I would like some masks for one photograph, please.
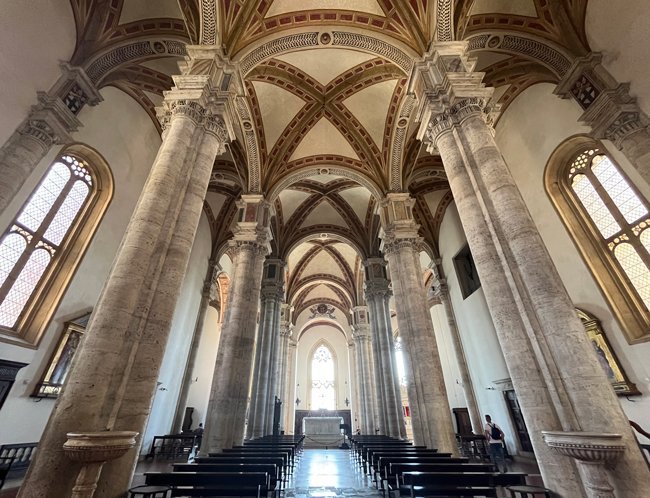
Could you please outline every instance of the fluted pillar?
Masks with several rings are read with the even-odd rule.
[[[284,298],[284,271],[286,264],[280,260],[272,260],[275,267],[274,273],[277,284],[280,288],[279,297],[274,304],[272,328],[271,337],[272,337],[270,353],[269,374],[267,393],[265,404],[266,409],[265,424],[265,434],[273,434],[274,430],[273,426],[275,403],[276,397],[281,400],[280,395],[280,375],[282,348],[282,343],[280,329],[281,319],[283,310],[282,305]]]
[[[175,79],[175,88],[166,95],[161,115],[164,126],[163,141],[121,244],[109,276],[94,311],[85,340],[75,359],[75,363],[51,415],[20,493],[23,498],[60,498],[69,496],[79,467],[64,456],[62,448],[67,432],[91,432],[105,430],[133,430],[144,433],[173,316],[197,228],[215,157],[222,152],[229,137],[223,117],[219,115],[225,97],[212,92],[223,74],[218,50],[204,51],[199,55],[189,50],[191,63],[200,58],[203,67],[212,67],[211,75],[193,74],[190,66],[185,74]],[[139,443],[123,457],[104,465],[95,497],[123,496],[130,484],[139,452]]]
[[[384,396],[383,377],[382,372],[384,368],[380,354],[380,342],[370,324],[370,320],[369,311],[367,306],[357,306],[352,308],[355,324],[367,329],[369,333],[370,356],[368,358],[368,364],[372,381],[369,389],[371,389],[370,397],[373,403],[374,425],[375,434],[387,435],[386,428],[387,424],[386,419],[386,404]]]
[[[415,69],[424,73],[429,84],[427,102],[429,116],[423,124],[422,134],[430,142],[429,151],[435,145],[440,153],[477,268],[505,357],[546,485],[565,498],[584,496],[580,478],[569,458],[548,452],[541,438],[541,430],[558,430],[621,434],[627,449],[611,476],[620,496],[642,496],[646,491],[650,473],[615,394],[596,358],[587,335],[502,156],[486,123],[484,110],[492,92],[480,84],[481,74],[472,73],[474,62],[466,56],[466,43],[441,44]],[[447,73],[452,67],[457,73]]]
[[[181,433],[187,400],[192,380],[192,376],[196,362],[199,346],[203,332],[206,314],[209,304],[217,299],[217,278],[222,269],[215,259],[210,259],[208,266],[207,275],[202,288],[202,294],[196,321],[192,337],[190,352],[185,367],[181,389],[178,400],[173,425],[173,433]]]
[[[351,419],[352,425],[351,430],[353,434],[356,433],[357,429],[361,430],[361,424],[362,418],[361,411],[361,402],[359,393],[360,385],[359,370],[357,364],[357,358],[356,347],[354,339],[349,339],[347,343],[348,347],[348,356],[350,368],[350,379],[351,413]]]
[[[0,212],[4,211],[26,180],[54,144],[67,144],[73,142],[71,134],[83,125],[76,116],[85,104],[94,105],[102,101],[102,97],[82,68],[73,67],[66,63],[61,63],[62,75],[48,92],[37,92],[38,103],[34,105],[26,118],[0,149]]]
[[[257,334],[255,358],[252,375],[252,386],[250,399],[247,438],[257,438],[269,434],[269,398],[273,397],[274,388],[273,384],[275,364],[274,355],[274,344],[279,333],[279,307],[284,294],[282,271],[282,262],[275,259],[267,259],[264,265],[264,276],[262,281],[261,292],[260,321]]]
[[[375,412],[376,407],[372,350],[370,327],[366,318],[359,323],[352,324],[352,333],[355,344],[356,356],[356,361],[358,372],[358,383],[361,413],[361,430],[363,434],[374,434],[377,428]],[[356,322],[359,317],[355,317]]]
[[[207,412],[205,431],[201,449],[202,453],[217,452],[243,442],[245,421],[253,362],[256,325],[265,258],[270,249],[269,204],[261,195],[243,195],[239,204],[240,214],[234,229],[234,237],[230,244],[233,255],[233,272],[219,346]]]
[[[389,301],[391,294],[388,281],[386,277],[385,262],[382,258],[371,258],[364,262],[366,269],[365,296],[369,309],[369,313],[372,335],[378,344],[376,365],[379,371],[380,381],[378,385],[382,391],[382,408],[384,412],[384,434],[394,437],[405,437],[405,429],[395,354],[395,348],[390,317]]]
[[[478,407],[471,378],[468,367],[462,343],[450,297],[446,279],[442,278],[440,265],[442,261],[438,260],[431,264],[434,272],[434,279],[432,284],[434,296],[440,299],[445,311],[455,357],[459,371],[463,390],[468,412],[472,428],[475,434],[483,434],[484,430],[484,425]]]
[[[593,138],[610,140],[628,159],[646,181],[650,184],[650,133],[648,129],[650,119],[637,104],[636,99],[629,94],[629,83],[619,83],[601,64],[602,54],[591,53],[584,57],[577,58],[557,86],[555,93],[565,98],[573,98],[583,110],[580,121],[592,129]]]
[[[419,227],[413,219],[412,208],[414,201],[407,193],[390,193],[381,201],[382,249],[389,264],[390,274],[394,295],[400,334],[403,340],[404,356],[409,401],[415,442],[446,452],[458,453],[439,354],[422,278],[422,270],[419,258],[420,239],[418,235]]]

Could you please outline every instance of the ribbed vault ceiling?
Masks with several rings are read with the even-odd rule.
[[[417,199],[415,213],[423,238],[435,255],[440,224],[451,196],[439,158],[426,155],[415,137],[416,126],[408,113],[403,138],[398,138],[398,122],[407,102],[411,61],[425,53],[433,40],[467,40],[488,85],[496,87],[495,96],[504,109],[525,89],[538,82],[557,82],[575,59],[589,52],[584,27],[587,0],[213,0],[72,0],[78,41],[71,63],[82,66],[99,87],[112,85],[131,95],[155,120],[154,107],[161,102],[163,91],[169,89],[186,44],[217,43],[234,62],[242,62],[246,99],[256,132],[255,151],[259,161],[259,190],[267,195],[274,191],[273,247],[275,254],[288,260],[288,292],[293,305],[304,310],[317,300],[347,309],[362,302],[361,259],[378,255],[377,196],[396,188],[407,190]],[[236,140],[216,163],[205,210],[211,225],[215,254],[225,251],[239,193],[249,190],[249,147]],[[317,47],[281,42],[282,49],[269,50],[270,44],[294,35],[314,32],[318,38]],[[354,43],[334,44],[336,32],[345,33]],[[262,47],[266,56],[253,57]]]

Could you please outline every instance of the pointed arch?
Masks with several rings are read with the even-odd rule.
[[[608,153],[603,144],[587,136],[577,135],[563,142],[552,154],[547,164],[544,177],[546,192],[584,261],[621,326],[629,343],[634,344],[650,340],[650,205]]]
[[[309,369],[309,396],[310,410],[318,409],[335,410],[337,406],[337,377],[338,363],[334,347],[326,339],[320,339],[311,350],[308,358],[310,358]]]

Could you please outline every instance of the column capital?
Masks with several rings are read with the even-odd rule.
[[[270,204],[262,195],[252,194],[244,194],[237,203],[239,210],[238,216],[232,228],[234,236],[231,245],[235,249],[239,247],[251,246],[255,246],[261,255],[265,255],[269,254],[271,250],[270,243],[272,236],[269,226],[271,217],[270,208]]]
[[[231,62],[220,47],[212,46],[186,46],[187,55],[184,61],[178,64],[182,74],[172,76],[175,86],[164,94],[165,98],[162,106],[157,109],[157,115],[164,131],[174,117],[180,115],[190,118],[207,132],[213,134],[220,142],[225,143],[236,138],[236,129],[242,126],[238,117],[236,99],[245,94],[238,65]]]
[[[372,278],[374,279],[367,280],[364,284],[364,289],[366,301],[369,301],[376,297],[384,298],[388,298],[392,295],[392,291],[390,285],[390,281],[385,278]]]
[[[564,98],[572,98],[579,104],[584,111],[579,120],[592,128],[592,135],[598,139],[609,139],[620,149],[625,138],[635,133],[646,129],[650,121],[646,115],[639,107],[635,99],[629,93],[629,83],[619,83],[602,65],[602,53],[591,53],[583,57],[577,58],[569,70],[556,87],[555,93]]]
[[[356,342],[368,340],[371,340],[371,330],[369,324],[352,324],[351,327],[353,340]]]
[[[351,310],[353,317],[353,327],[356,326],[369,326],[369,321],[368,306],[354,306]]]
[[[219,297],[218,288],[218,277],[222,270],[221,266],[219,265],[218,260],[211,258],[209,261],[207,274],[202,291],[202,295],[211,301],[209,302],[218,301]]]
[[[494,90],[483,83],[484,72],[473,72],[476,65],[476,59],[468,54],[468,42],[464,41],[436,42],[431,48],[414,66],[412,87],[419,98],[420,105],[417,114],[417,119],[420,123],[417,138],[428,143],[427,151],[432,152],[435,147],[435,140],[440,132],[450,129],[456,120],[471,108],[461,102],[471,99],[472,109],[480,101],[480,112],[487,108]],[[490,114],[485,116],[489,124],[493,123],[499,110],[498,106],[489,106]]]
[[[418,233],[420,226],[414,221],[412,209],[415,201],[408,193],[404,192],[398,193],[388,193],[386,197],[380,201],[380,216],[382,227],[379,235],[382,239],[381,250],[386,256],[407,247],[413,249],[419,249],[422,240]]]

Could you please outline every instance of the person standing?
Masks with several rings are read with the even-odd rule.
[[[484,432],[488,445],[490,457],[493,463],[500,472],[504,473],[508,471],[504,453],[504,433],[498,425],[492,422],[490,415],[485,415],[486,423]]]

